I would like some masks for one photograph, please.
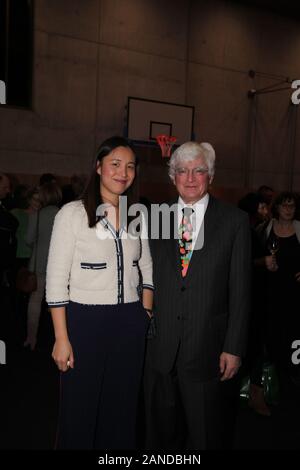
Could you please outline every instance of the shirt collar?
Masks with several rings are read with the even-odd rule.
[[[185,207],[190,207],[196,212],[201,206],[201,210],[202,209],[204,205],[204,214],[206,210],[208,205],[209,199],[209,194],[207,193],[204,197],[199,200],[194,204],[186,204],[181,197],[180,195],[178,199],[178,204],[180,211]]]

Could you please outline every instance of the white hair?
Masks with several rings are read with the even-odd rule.
[[[195,160],[202,156],[208,168],[208,173],[211,178],[214,176],[215,166],[215,157],[216,159],[215,151],[211,144],[205,142],[203,143],[199,143],[190,141],[183,144],[176,149],[172,155],[169,162],[169,175],[173,182],[175,178],[175,169],[180,165],[186,162]]]

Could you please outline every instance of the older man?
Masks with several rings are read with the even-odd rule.
[[[156,323],[156,336],[148,340],[145,374],[146,447],[150,449],[204,449],[225,448],[228,444],[228,424],[231,418],[226,383],[235,376],[239,368],[246,344],[251,264],[250,255],[250,233],[247,215],[238,209],[211,196],[208,191],[214,175],[215,153],[211,145],[206,143],[187,142],[179,147],[171,157],[169,174],[177,189],[179,195],[175,225],[179,232],[169,239],[152,240],[152,254],[154,266],[154,315]]]

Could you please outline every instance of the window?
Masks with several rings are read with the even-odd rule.
[[[32,75],[33,53],[33,0],[0,0],[0,101],[1,105],[5,104],[11,106],[31,108],[32,103]]]

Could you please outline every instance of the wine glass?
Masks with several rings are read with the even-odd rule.
[[[279,249],[279,240],[277,236],[275,235],[274,235],[270,237],[268,241],[267,247],[271,254],[272,255],[274,256]]]

